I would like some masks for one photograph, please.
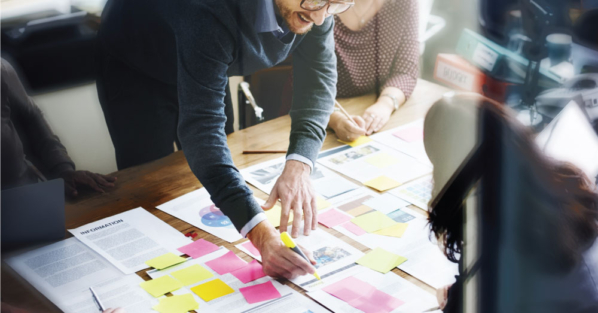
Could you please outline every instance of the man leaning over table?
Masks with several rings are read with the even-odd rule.
[[[117,0],[107,2],[99,35],[100,46],[99,53],[98,92],[107,123],[115,148],[119,169],[160,158],[172,152],[173,142],[179,139],[191,169],[210,194],[212,200],[231,220],[240,233],[249,238],[261,253],[266,275],[290,278],[314,272],[314,267],[284,246],[275,228],[268,222],[262,209],[270,209],[280,198],[282,210],[280,231],[286,231],[288,216],[292,210],[294,216],[292,236],[298,236],[303,214],[305,236],[317,227],[317,211],[315,197],[309,176],[325,135],[325,128],[331,113],[336,92],[336,60],[334,51],[332,14],[341,13],[352,5],[352,0],[247,0],[243,1],[227,0]],[[293,52],[294,86],[291,133],[285,167],[265,205],[261,208],[233,163],[226,141],[225,125],[227,121],[225,110],[229,76],[248,75],[260,69],[271,67],[287,58]]]

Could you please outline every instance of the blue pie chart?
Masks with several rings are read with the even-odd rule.
[[[213,204],[200,210],[199,214],[201,218],[201,222],[207,226],[214,227],[228,227],[232,228],[234,227],[232,223],[229,218],[225,215]]]

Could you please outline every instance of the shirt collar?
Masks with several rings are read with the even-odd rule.
[[[256,31],[260,33],[269,32],[284,32],[282,28],[279,25],[276,18],[276,14],[274,6],[274,0],[257,0],[257,11],[255,23],[255,27]]]

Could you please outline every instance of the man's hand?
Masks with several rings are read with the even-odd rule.
[[[103,188],[110,188],[115,186],[114,182],[116,181],[116,177],[98,174],[87,171],[75,171],[72,170],[61,173],[60,177],[64,179],[65,183],[65,193],[69,196],[74,197],[78,195],[78,188],[87,187],[92,189],[101,193],[105,192]]]
[[[308,274],[314,274],[315,268],[313,267],[316,263],[311,252],[299,246],[304,253],[310,260],[311,264],[289,248],[284,245],[280,238],[280,234],[276,230],[266,219],[254,227],[247,235],[247,236],[260,253],[262,258],[263,270],[266,275],[274,277],[283,277],[289,279]]]
[[[285,163],[285,168],[275,184],[268,200],[262,207],[265,211],[271,209],[275,204],[278,199],[280,199],[282,209],[281,213],[280,232],[285,232],[287,229],[290,212],[293,211],[294,217],[293,222],[292,237],[298,237],[301,226],[302,215],[304,218],[304,234],[309,235],[311,230],[315,230],[317,226],[317,209],[315,193],[312,187],[310,177],[310,167],[302,162],[290,160]]]

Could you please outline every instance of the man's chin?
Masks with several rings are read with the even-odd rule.
[[[298,35],[303,35],[310,31],[312,29],[313,25],[313,24],[309,26],[299,27],[289,27],[289,30],[295,34]]]

